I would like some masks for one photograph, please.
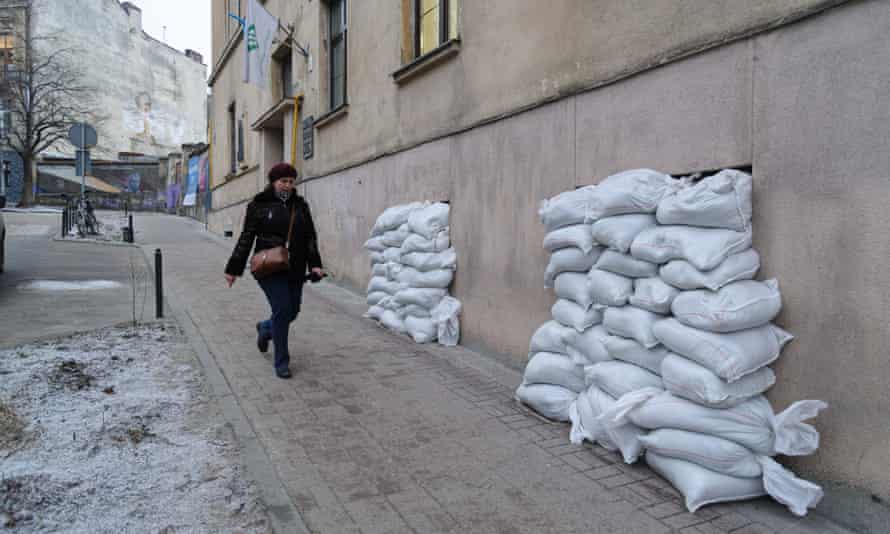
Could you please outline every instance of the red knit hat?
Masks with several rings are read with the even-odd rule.
[[[286,162],[281,162],[276,164],[269,170],[268,179],[270,183],[274,182],[279,179],[287,177],[294,178],[298,178],[298,171],[293,166]]]

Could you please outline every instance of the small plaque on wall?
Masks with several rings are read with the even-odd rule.
[[[314,147],[314,117],[310,116],[302,121],[302,135],[303,157],[304,160],[308,160],[313,157]]]

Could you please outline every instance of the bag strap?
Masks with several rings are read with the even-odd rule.
[[[296,210],[296,205],[294,204],[291,209],[291,214],[289,224],[289,228],[286,241],[285,248],[289,250],[295,218]]]

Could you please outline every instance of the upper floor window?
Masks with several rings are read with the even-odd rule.
[[[346,0],[331,0],[328,2],[329,16],[329,53],[330,57],[329,72],[330,108],[335,109],[346,104],[347,60],[347,15]]]
[[[415,44],[415,57],[421,56],[435,49],[451,39],[458,38],[458,16],[459,0],[414,0],[415,6],[414,26]]]

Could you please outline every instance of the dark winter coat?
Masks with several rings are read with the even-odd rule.
[[[277,197],[273,189],[270,187],[254,197],[247,207],[243,229],[225,269],[226,274],[241,276],[252,253],[283,245],[287,236],[291,209],[295,209],[295,217],[289,250],[291,272],[302,278],[310,268],[323,268],[317,242],[317,236],[308,204],[303,197],[293,192],[286,204]]]

